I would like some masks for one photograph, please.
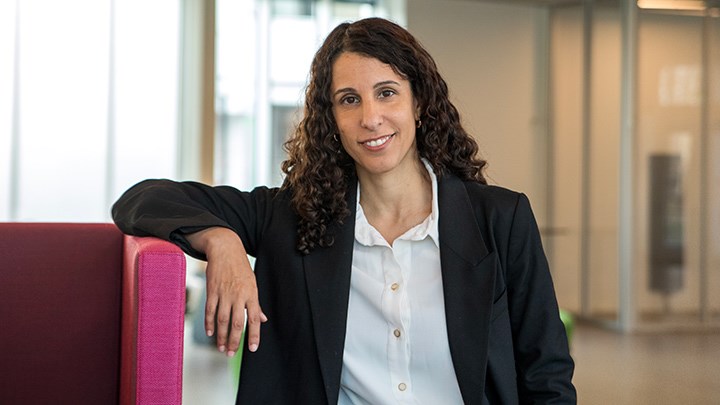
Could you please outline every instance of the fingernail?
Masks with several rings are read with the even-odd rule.
[[[226,347],[223,345],[224,346],[219,346],[219,351],[224,353],[226,351]]]
[[[264,323],[265,322],[268,320],[267,316],[263,313],[261,315],[261,319]]]
[[[228,351],[227,356],[229,357],[233,357],[235,354],[235,352],[233,351]]]
[[[249,345],[249,349],[251,352],[255,352],[257,350],[258,346],[257,344],[251,344]]]
[[[212,336],[213,333],[212,330],[206,330],[206,334],[208,337]]]

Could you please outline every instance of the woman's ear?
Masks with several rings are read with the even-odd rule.
[[[421,108],[417,98],[414,95],[413,97],[413,101],[414,117],[415,121],[416,121],[420,120],[421,114]]]

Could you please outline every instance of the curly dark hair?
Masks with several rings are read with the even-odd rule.
[[[292,189],[292,204],[300,218],[297,249],[306,254],[317,246],[330,246],[334,241],[328,227],[341,222],[351,213],[345,200],[349,178],[355,175],[354,162],[344,150],[337,138],[338,130],[333,114],[331,92],[333,64],[341,53],[350,52],[374,58],[391,66],[396,73],[409,81],[414,97],[418,104],[421,124],[416,133],[416,140],[419,156],[427,159],[438,176],[450,172],[464,180],[488,184],[482,172],[487,163],[478,156],[478,143],[462,128],[458,111],[450,101],[447,84],[441,76],[433,59],[418,41],[406,30],[393,22],[379,18],[369,18],[350,23],[342,23],[331,32],[315,55],[311,67],[308,86],[306,90],[304,116],[285,145],[289,158],[281,165],[286,177],[285,186]]]

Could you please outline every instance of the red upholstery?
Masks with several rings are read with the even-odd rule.
[[[181,404],[182,385],[183,321],[185,301],[185,256],[176,246],[154,238],[124,237],[113,224],[0,223],[0,404],[134,404],[138,403]]]

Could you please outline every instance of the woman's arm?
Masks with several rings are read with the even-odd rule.
[[[217,348],[231,356],[238,351],[247,312],[248,328],[248,346],[251,351],[257,350],[260,342],[260,324],[267,320],[260,307],[255,277],[248,259],[243,238],[254,248],[258,216],[261,211],[252,193],[241,192],[229,187],[212,187],[198,183],[188,182],[182,183],[165,180],[147,180],[132,187],[115,203],[112,210],[113,218],[120,229],[125,233],[143,236],[151,235],[171,241],[193,256],[207,260],[207,299],[205,309],[205,325],[208,335],[216,334]]]

